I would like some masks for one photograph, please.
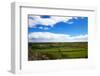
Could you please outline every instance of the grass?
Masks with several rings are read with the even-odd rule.
[[[64,42],[62,43],[58,42],[60,43],[29,43],[28,46],[28,60],[48,60],[63,59],[68,59],[83,58],[87,58],[88,56],[88,50],[87,46],[88,48],[88,43],[86,42]]]

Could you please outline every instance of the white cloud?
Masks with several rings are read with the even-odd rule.
[[[48,30],[50,28],[45,27],[44,30]]]
[[[75,22],[68,22],[68,24],[73,24]]]
[[[43,29],[43,27],[38,27],[39,29]]]
[[[88,41],[88,35],[87,34],[85,35],[81,35],[73,37],[72,36],[73,41],[84,42]]]
[[[45,30],[51,29],[47,27],[43,27],[41,26],[37,28]]]
[[[87,35],[83,35],[75,36],[71,37],[70,35],[61,34],[57,34],[48,32],[32,32],[34,33],[30,33],[28,37],[29,37],[29,42],[86,42],[88,40],[88,36]]]
[[[39,16],[30,16],[34,19],[30,19],[29,17],[29,27],[34,27],[32,28],[36,27],[37,24],[40,24],[45,26],[49,26],[53,27],[56,23],[61,22],[62,22],[68,23],[69,20],[73,18],[74,17],[58,17],[52,16],[49,18],[42,18]],[[76,18],[76,17],[75,16],[75,18]],[[72,23],[72,22],[71,21],[71,23]]]

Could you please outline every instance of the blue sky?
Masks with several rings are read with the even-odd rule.
[[[29,15],[28,19],[29,21],[28,27],[29,41],[32,42],[49,42],[47,41],[53,42],[51,41],[55,42],[53,41],[57,42],[55,41],[60,42],[60,41],[63,42],[75,42],[79,41],[79,42],[83,41],[87,41],[88,29],[88,17],[66,17],[68,16],[64,17],[53,16],[49,16],[43,15],[45,16],[39,16]],[[65,39],[61,39],[62,36]],[[41,36],[41,34],[43,35],[45,36]],[[58,39],[58,40],[55,39],[59,38]],[[47,36],[49,37],[46,37]]]

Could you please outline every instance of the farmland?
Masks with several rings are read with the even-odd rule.
[[[49,60],[64,59],[71,59],[84,58],[88,58],[88,42],[54,42],[52,43],[28,43],[28,59],[29,61],[36,60]]]

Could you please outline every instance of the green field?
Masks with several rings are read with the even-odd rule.
[[[29,61],[34,60],[49,60],[64,59],[69,59],[84,58],[88,58],[88,43],[86,42],[58,42],[60,43],[56,42],[58,43],[28,43],[28,59]]]

